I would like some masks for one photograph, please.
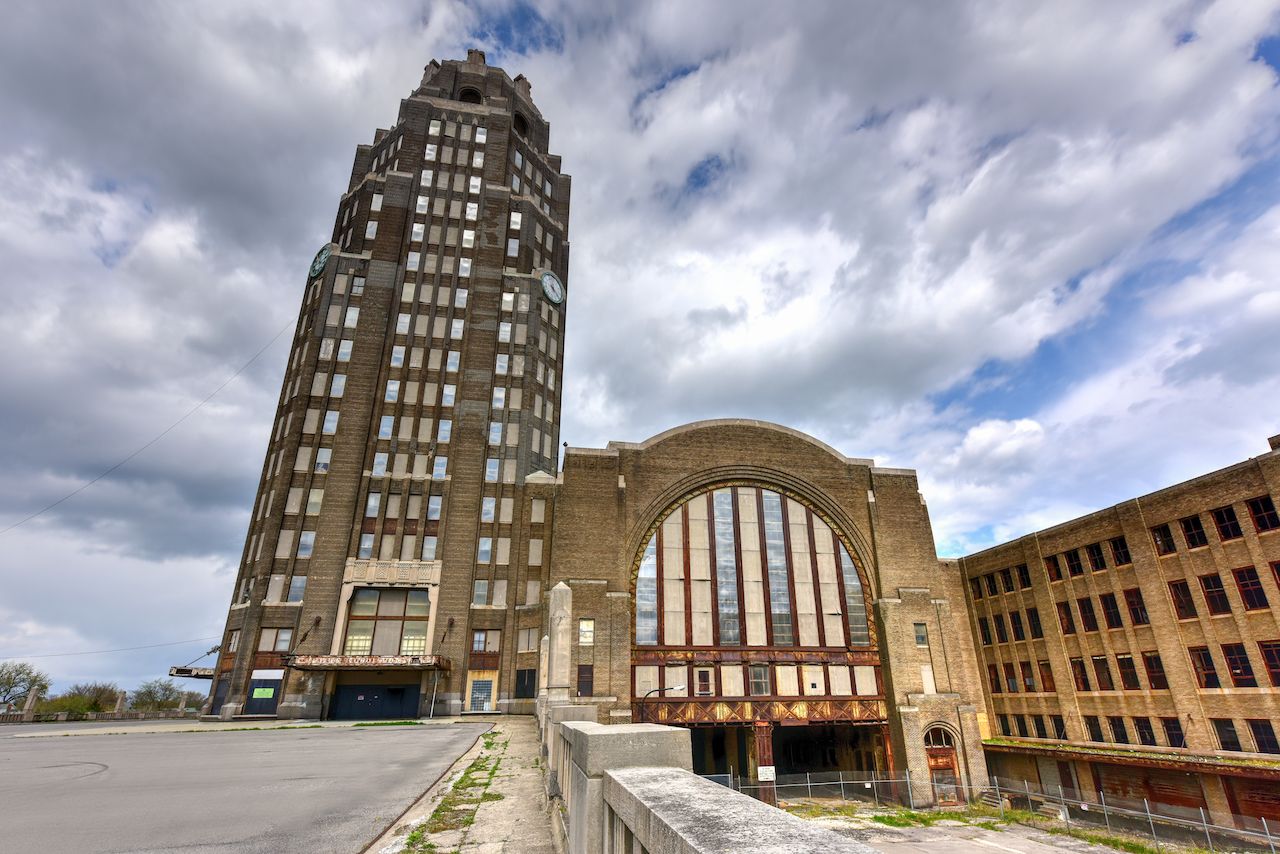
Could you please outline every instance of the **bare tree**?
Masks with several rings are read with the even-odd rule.
[[[24,701],[27,695],[34,690],[41,694],[47,693],[50,686],[50,677],[27,662],[5,661],[0,663],[0,707],[9,703],[19,704]]]

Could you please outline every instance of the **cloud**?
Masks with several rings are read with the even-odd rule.
[[[530,81],[574,187],[562,435],[575,446],[642,438],[696,417],[750,416],[788,423],[855,455],[920,469],[942,551],[955,555],[1255,453],[1280,415],[1270,340],[1278,309],[1269,278],[1280,245],[1273,170],[1280,102],[1275,70],[1254,53],[1276,29],[1276,4],[1197,3],[957,4],[527,3],[489,3],[371,4],[354,18],[339,4],[290,3],[182,8],[138,1],[101,10],[57,2],[12,9],[0,38],[0,247],[6,256],[0,334],[5,421],[3,518],[12,522],[99,474],[190,410],[283,329],[287,332],[203,408],[114,474],[6,539],[0,572],[24,580],[0,599],[0,637],[7,654],[61,645],[112,648],[218,631],[243,539],[308,259],[329,232],[355,147],[389,124],[429,58],[459,58],[470,45]],[[124,659],[50,659],[59,678],[144,674]],[[95,609],[65,608],[62,577],[94,595]]]

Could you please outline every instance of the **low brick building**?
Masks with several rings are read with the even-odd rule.
[[[1184,809],[1195,817],[1202,806],[1218,823],[1280,822],[1280,521],[1274,497],[1280,493],[1280,437],[1270,439],[1271,452],[961,559],[971,624],[979,651],[986,692],[987,752],[993,773],[1071,792],[1087,800],[1150,801]]]

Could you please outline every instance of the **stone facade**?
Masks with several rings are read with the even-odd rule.
[[[1280,725],[1280,522],[1275,519],[1274,496],[1280,495],[1280,439],[1267,454],[1027,536],[961,559],[971,631],[978,645],[986,690],[983,726],[995,771],[1077,791],[1086,798],[1141,799],[1205,808],[1226,824],[1234,814],[1280,822],[1280,748],[1266,735]],[[1214,677],[1196,671],[1190,651],[1203,648],[1214,664]],[[1232,665],[1227,652],[1243,653],[1244,667]],[[1065,738],[1053,728],[1054,715],[1061,717]],[[1040,631],[1033,631],[1028,611],[1038,614]]]

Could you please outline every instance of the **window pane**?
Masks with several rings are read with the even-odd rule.
[[[376,613],[378,600],[378,591],[370,588],[361,588],[354,591],[350,605],[350,615],[355,616],[372,616]]]
[[[351,621],[348,625],[346,641],[344,648],[344,655],[367,655],[371,653],[373,632],[375,621],[367,620]]]
[[[429,616],[429,592],[425,590],[412,590],[408,592],[406,608],[406,616]]]

